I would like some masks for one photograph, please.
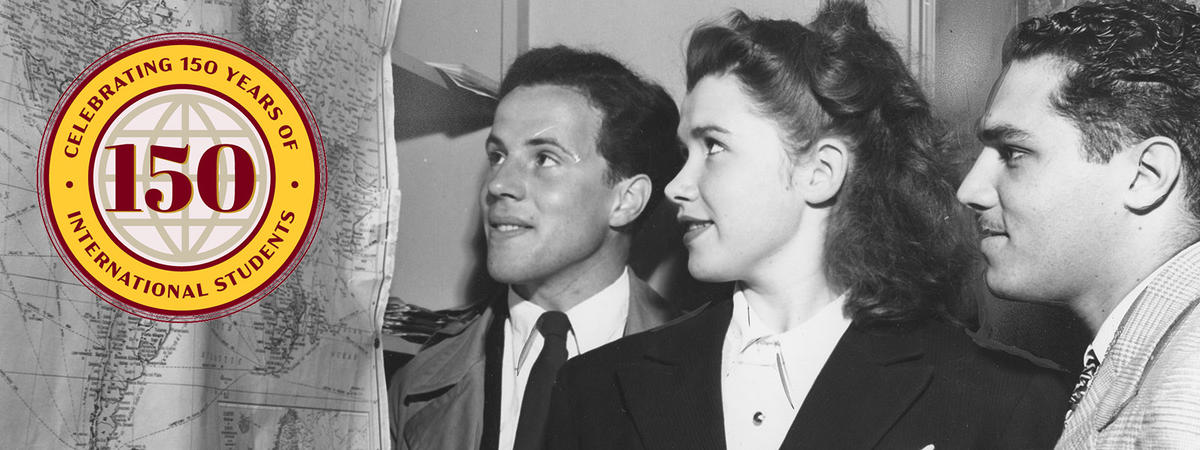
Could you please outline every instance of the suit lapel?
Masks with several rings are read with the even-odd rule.
[[[501,330],[494,323],[505,318],[504,309],[497,315],[495,299],[471,324],[459,330],[459,334],[447,338],[417,354],[409,364],[422,370],[414,372],[402,402],[411,407],[404,425],[404,439],[412,443],[429,443],[430,447],[463,446],[475,447],[482,436],[486,424],[483,412],[487,403],[485,397],[485,364],[489,331]],[[459,436],[445,435],[435,423],[460,423]]]
[[[1140,386],[1142,376],[1162,338],[1178,320],[1183,312],[1194,306],[1196,300],[1200,295],[1200,245],[1192,245],[1165,263],[1133,305],[1122,321],[1116,336],[1087,393],[1068,421],[1060,445],[1086,445],[1094,434],[1112,423],[1120,412],[1136,393]]]
[[[894,333],[865,329],[852,325],[843,336],[815,381],[796,417],[781,448],[872,448],[930,383],[933,367],[920,361],[924,351],[918,339],[910,333]],[[847,427],[852,422],[855,426]]]
[[[643,360],[618,368],[617,375],[623,401],[631,416],[646,448],[685,448],[692,449],[723,448],[725,444],[720,386],[721,350],[732,309],[731,302],[726,301],[719,304],[706,306],[695,312],[695,319],[680,322],[677,326],[661,331],[669,334],[658,346],[647,348]]]
[[[443,340],[432,347],[417,354],[410,363],[415,366],[419,365],[426,369],[413,373],[407,397],[419,397],[458,383],[465,377],[472,373],[476,366],[483,363],[485,356],[485,338],[489,323],[494,319],[494,311],[489,307],[475,319],[476,323],[465,328],[460,335]]]
[[[485,337],[485,346],[483,406],[482,410],[483,414],[481,437],[479,448],[483,450],[497,449],[499,445],[499,438],[501,417],[504,347],[504,323],[508,316],[508,312],[505,303],[505,307],[498,306]]]

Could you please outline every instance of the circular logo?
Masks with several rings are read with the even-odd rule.
[[[267,295],[295,269],[315,235],[325,197],[324,151],[314,118],[299,93],[281,72],[259,55],[231,41],[201,34],[173,33],[142,38],[119,47],[90,65],[70,86],[60,100],[43,135],[39,160],[38,192],[42,215],[54,246],[75,275],[96,294],[118,308],[142,317],[171,322],[205,321],[237,312]]]

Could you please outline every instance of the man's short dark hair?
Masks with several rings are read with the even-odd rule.
[[[1050,101],[1058,113],[1071,121],[1081,130],[1086,158],[1094,162],[1107,162],[1122,147],[1153,136],[1164,136],[1172,139],[1181,147],[1185,188],[1190,212],[1200,217],[1200,16],[1194,7],[1178,0],[1142,0],[1111,3],[1090,2],[1047,17],[1030,19],[1020,24],[1006,42],[1003,57],[1004,65],[1048,55],[1065,62],[1068,72],[1059,93]]]
[[[578,50],[564,46],[532,49],[521,55],[512,63],[501,85],[499,94],[501,99],[517,88],[544,85],[560,86],[576,90],[587,98],[592,106],[601,111],[603,119],[596,145],[599,153],[608,162],[607,180],[612,183],[640,174],[646,174],[653,183],[653,190],[645,210],[635,223],[640,223],[662,198],[664,185],[682,168],[683,156],[676,134],[679,116],[675,103],[662,87],[642,79],[618,61],[602,53]]]

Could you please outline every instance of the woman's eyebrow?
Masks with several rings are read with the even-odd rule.
[[[714,132],[724,134],[730,134],[728,130],[722,127],[715,125],[704,125],[700,126],[694,127],[690,130],[690,133],[693,138],[697,138],[701,137],[706,134]]]

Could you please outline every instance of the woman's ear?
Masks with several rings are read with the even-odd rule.
[[[804,172],[799,179],[803,184],[804,197],[807,202],[814,205],[823,204],[833,200],[841,188],[849,169],[850,159],[849,143],[844,139],[837,137],[827,137],[819,140],[811,146],[812,150],[807,154],[805,163],[799,165],[796,169]]]

